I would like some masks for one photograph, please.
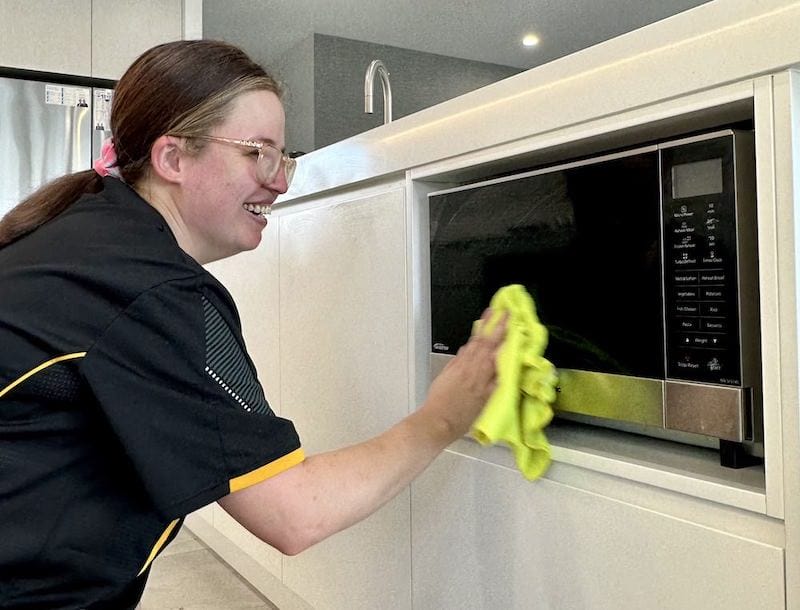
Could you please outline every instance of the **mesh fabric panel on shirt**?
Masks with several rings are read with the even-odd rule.
[[[208,375],[225,390],[232,400],[246,411],[264,414],[272,414],[271,409],[239,343],[217,309],[206,298],[202,297],[205,321],[206,365],[205,369]]]

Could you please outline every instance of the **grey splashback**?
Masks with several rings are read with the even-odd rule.
[[[365,70],[373,59],[381,59],[389,69],[394,101],[393,112],[395,120],[521,72],[518,68],[484,63],[320,34],[314,34],[271,65],[272,69],[287,87],[286,105],[287,115],[287,149],[309,151],[321,148],[383,124],[381,91],[378,83],[375,88],[376,110],[372,115],[364,113],[363,87]]]

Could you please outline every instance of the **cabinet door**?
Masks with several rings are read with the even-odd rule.
[[[87,76],[91,74],[91,0],[71,0],[67,2],[54,2],[50,0],[3,0],[0,4],[0,23],[2,27],[0,38],[0,66]]]
[[[784,608],[783,549],[543,479],[533,483],[526,482],[518,472],[446,451],[412,486],[412,556],[415,610],[461,609],[548,610],[578,609],[607,610],[704,610],[722,607],[729,610],[776,609]]]
[[[157,44],[182,39],[182,0],[127,0],[123,3],[116,0],[92,0],[91,38],[92,42],[92,58],[91,75],[99,78],[118,79],[137,56],[146,50]]]
[[[282,414],[294,421],[307,453],[311,454],[362,441],[383,431],[408,413],[408,340],[404,190],[400,188],[372,195],[353,195],[351,199],[280,216],[281,378]],[[400,610],[410,607],[409,497],[407,490],[368,519],[298,555],[284,559],[283,582],[316,608],[385,609]]]

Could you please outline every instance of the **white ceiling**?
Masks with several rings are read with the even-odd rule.
[[[223,39],[241,46],[257,60],[267,65],[313,32],[462,58],[523,68],[531,68],[710,1],[708,0],[274,0],[204,0],[203,5],[204,37]],[[536,33],[542,41],[537,47],[526,49],[521,46],[522,36],[530,32]]]

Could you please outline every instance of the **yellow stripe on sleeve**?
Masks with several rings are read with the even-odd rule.
[[[280,473],[304,461],[305,457],[302,447],[255,470],[230,480],[230,492],[232,493],[243,489],[267,479]]]
[[[33,369],[24,374],[1,390],[0,391],[0,398],[9,392],[15,387],[22,383],[29,378],[49,367],[60,362],[73,359],[83,358],[87,352],[79,352],[77,353],[67,354],[52,359],[39,365]]]
[[[162,548],[172,531],[179,521],[181,519],[174,519],[167,527],[155,544],[151,552],[143,566],[137,575],[137,577],[143,573],[154,559]]]

